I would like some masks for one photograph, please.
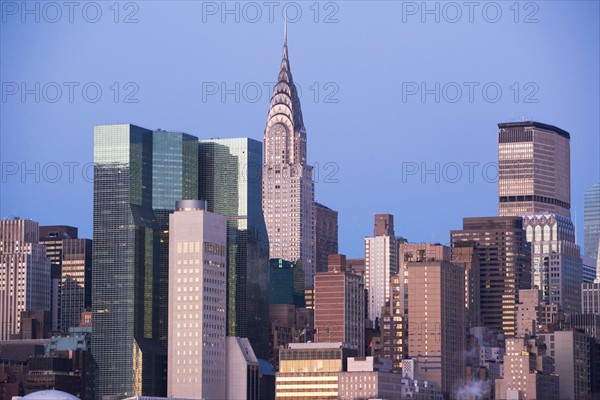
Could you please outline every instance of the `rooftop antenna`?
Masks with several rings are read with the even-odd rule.
[[[284,12],[284,46],[287,46],[287,8]]]

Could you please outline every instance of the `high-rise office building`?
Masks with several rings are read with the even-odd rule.
[[[307,165],[307,140],[298,93],[293,81],[288,56],[287,37],[285,37],[281,67],[270,104],[264,136],[264,153],[262,201],[270,248],[270,258],[280,258],[297,263],[304,272],[306,288],[313,288],[314,264],[314,218],[313,214],[314,188],[312,177],[312,166]]]
[[[196,137],[184,133],[167,131],[159,129],[152,132],[152,207],[158,227],[158,278],[156,307],[158,323],[158,337],[163,346],[167,346],[168,328],[168,278],[169,274],[168,263],[169,235],[169,216],[175,209],[176,201],[184,199],[198,199],[198,141]]]
[[[69,226],[59,225],[57,226],[40,226],[40,242],[46,246],[47,255],[51,262],[52,268],[51,310],[52,330],[67,333],[71,327],[76,327],[80,325],[82,311],[91,308],[92,274],[92,240],[78,238],[78,228]]]
[[[373,322],[381,316],[381,308],[389,301],[390,289],[390,280],[391,276],[398,273],[398,241],[394,234],[393,216],[389,214],[376,214],[375,219],[374,237],[365,237],[365,286],[367,290],[368,300],[368,317]]]
[[[382,312],[380,326],[380,342],[381,346],[378,353],[382,357],[392,361],[392,368],[394,372],[400,372],[402,368],[402,360],[408,356],[407,335],[407,317],[404,308],[405,301],[404,292],[403,276],[399,273],[391,276],[390,283],[390,298],[389,305],[382,308]]]
[[[576,314],[581,312],[582,261],[580,255],[580,248],[575,242],[575,228],[570,219],[557,214],[529,214],[522,217],[527,239],[531,244],[532,278],[532,286],[540,289],[543,301],[547,303],[554,303],[558,305],[561,311],[572,314]]]
[[[304,282],[302,271],[293,263],[282,259],[271,259],[269,262],[269,305],[284,304],[293,305],[299,308],[304,306],[304,293],[302,289]]]
[[[160,341],[159,322],[167,319],[160,315],[159,301],[166,301],[160,298],[159,225],[152,208],[153,196],[153,131],[128,124],[114,125],[99,125],[94,128],[94,195],[93,218],[92,316],[93,320],[92,352],[98,368],[96,383],[97,396],[113,395],[122,396],[147,395],[164,396],[166,392],[166,349]]]
[[[582,313],[585,314],[596,314],[600,315],[600,282],[596,282],[592,283],[583,283],[581,287],[582,301],[581,299]]]
[[[581,257],[582,261],[582,282],[586,283],[590,283],[594,282],[597,278],[597,271],[598,265],[596,258],[590,258],[584,255]]]
[[[409,273],[407,267],[408,263],[413,262],[438,261],[446,261],[450,262],[451,258],[451,249],[448,247],[440,244],[422,243],[399,243],[398,251],[399,267],[399,273],[403,278],[401,282],[404,294],[404,306],[402,311],[403,315],[408,313],[408,291]]]
[[[328,268],[328,255],[338,253],[338,215],[337,211],[331,209],[315,201],[314,206],[314,214],[315,262],[315,272],[327,272]]]
[[[177,202],[177,210],[169,218],[169,293],[168,396],[172,397],[196,399],[220,399],[226,397],[226,303],[227,217],[207,212],[203,201],[195,200],[184,200]]]
[[[92,284],[92,240],[75,238],[76,239],[63,239],[63,246],[61,275],[61,289],[60,304],[61,322],[60,327],[63,332],[68,332],[69,328],[80,326],[82,312],[91,308]]]
[[[269,354],[269,255],[268,238],[263,216],[261,199],[262,187],[262,144],[258,141],[246,138],[233,139],[208,139],[199,141],[199,164],[200,176],[199,197],[207,201],[207,210],[228,217],[227,231],[228,247],[227,313],[228,317],[227,335],[248,338],[258,358],[267,359]]]
[[[499,123],[498,146],[498,164],[499,216],[516,216],[528,214],[550,213],[559,214],[570,219],[570,136],[568,132],[551,125],[530,121],[521,122]]]
[[[0,221],[0,341],[10,340],[11,335],[19,334],[21,326],[21,311],[50,311],[50,261],[46,256],[46,249],[39,241],[39,226],[37,222],[15,218],[11,220],[5,219]]]
[[[60,330],[67,332],[68,328],[62,330],[61,318],[62,314],[61,309],[62,277],[63,240],[78,237],[78,231],[76,227],[60,225],[58,226],[40,226],[39,238],[39,242],[46,247],[46,256],[50,259],[51,265],[50,313],[51,327],[51,331],[56,332]]]
[[[480,295],[480,272],[479,259],[477,254],[476,247],[473,243],[458,243],[452,249],[452,264],[465,268],[465,305],[467,312],[466,316],[468,326],[473,327],[481,326]]]
[[[364,283],[361,277],[346,270],[345,255],[333,254],[328,257],[329,270],[325,272],[319,272],[315,274],[315,306],[314,310],[316,334],[315,342],[343,342],[357,349],[359,357],[364,355],[364,304]]]
[[[475,246],[479,263],[479,286],[481,321],[483,325],[491,329],[504,332],[507,336],[513,336],[516,332],[516,323],[515,308],[518,302],[518,290],[531,288],[531,247],[527,241],[522,217],[478,217],[463,219],[463,229],[451,231],[452,247]]]
[[[584,252],[585,256],[596,259],[598,256],[598,252],[600,241],[600,180],[588,188],[584,193]]]
[[[341,342],[335,343],[290,343],[287,348],[280,350],[279,371],[276,375],[276,399],[309,399],[332,400],[338,399],[339,379],[339,373],[347,369],[348,357],[357,357],[357,350],[350,348]]]
[[[449,397],[460,380],[464,379],[465,369],[466,326],[465,315],[465,270],[446,261],[424,261],[408,262],[407,267],[409,277],[408,284],[408,357],[418,361],[420,378],[437,383]]]

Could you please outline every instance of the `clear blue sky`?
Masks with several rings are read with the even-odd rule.
[[[497,215],[497,187],[493,163],[482,176],[483,165],[497,161],[497,123],[527,118],[555,125],[571,133],[572,209],[578,231],[578,242],[582,242],[583,190],[599,179],[600,10],[598,1],[550,2],[479,2],[471,10],[463,3],[426,3],[431,15],[423,11],[422,2],[300,2],[288,4],[288,43],[293,74],[302,91],[302,107],[307,130],[309,158],[319,172],[315,199],[339,211],[340,251],[350,256],[363,255],[363,237],[372,233],[374,213],[394,213],[397,233],[415,242],[430,241],[448,243],[450,229],[460,229],[462,217]],[[161,1],[79,4],[70,9],[62,3],[29,2],[27,11],[21,2],[1,1],[0,64],[2,91],[0,123],[2,175],[0,199],[0,216],[32,218],[43,224],[66,224],[80,227],[81,236],[92,237],[92,169],[81,170],[93,160],[93,125],[131,122],[144,127],[183,131],[201,137],[251,137],[262,141],[271,90],[279,69],[283,32],[282,3],[229,2],[225,11],[222,2]],[[421,177],[422,167],[435,171],[439,162],[439,183],[434,173]],[[39,161],[39,171],[21,176],[23,167],[34,170]],[[233,92],[221,99],[222,85]],[[423,99],[422,89],[432,90]]]

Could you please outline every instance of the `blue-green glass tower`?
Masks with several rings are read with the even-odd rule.
[[[166,396],[166,362],[168,277],[168,244],[165,240],[169,230],[163,219],[174,209],[175,201],[187,196],[197,197],[198,172],[196,139],[185,134],[150,130],[129,124],[96,126],[94,130],[94,147],[93,268],[92,310],[93,316],[92,351],[98,370],[96,385],[98,396]]]
[[[245,137],[236,139],[212,139],[199,141],[199,169],[200,173],[199,198],[207,200],[207,210],[228,216],[228,243],[227,332],[228,336],[248,337],[257,358],[269,359],[269,276],[268,239],[262,211],[262,143]]]
[[[198,137],[179,132],[170,132],[156,129],[153,133],[152,166],[152,206],[159,229],[158,259],[159,265],[158,309],[159,339],[163,345],[167,347],[168,327],[168,280],[169,216],[175,209],[176,201],[186,199],[198,199]]]

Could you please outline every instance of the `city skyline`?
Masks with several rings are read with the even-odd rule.
[[[83,399],[204,398],[248,400],[378,398],[394,400],[424,396],[431,400],[589,397],[600,393],[600,260],[583,256],[597,245],[600,176],[600,64],[600,40],[600,3],[407,2],[174,2],[171,8],[156,2],[75,3],[39,2],[0,2],[1,66],[0,140],[0,398],[24,399],[37,390],[40,397],[71,394]],[[284,44],[278,63],[272,62],[272,38]],[[92,186],[91,207],[86,206],[86,185]],[[7,206],[27,211],[4,215]],[[42,61],[27,63],[27,53]],[[83,217],[94,222],[89,233]],[[254,132],[261,116],[262,134]]]
[[[351,257],[361,256],[363,237],[369,235],[373,214],[387,212],[396,215],[396,232],[414,242],[449,242],[449,230],[459,228],[462,216],[494,215],[497,181],[482,177],[482,165],[496,162],[496,123],[526,118],[560,127],[572,134],[572,213],[579,245],[583,245],[583,191],[597,180],[598,119],[594,110],[598,108],[597,26],[592,20],[598,9],[597,3],[540,4],[536,23],[522,24],[526,9],[515,24],[512,11],[505,6],[502,19],[496,24],[488,23],[477,14],[475,23],[426,20],[405,13],[401,3],[375,6],[339,2],[334,24],[323,21],[336,10],[322,9],[317,24],[307,3],[299,20],[288,24],[289,43],[294,59],[294,74],[303,90],[301,98],[308,135],[308,163],[316,166],[315,200],[339,211],[339,251]],[[150,27],[164,10],[153,4],[143,5],[137,14],[138,24],[112,26],[116,31],[101,39],[94,32],[113,23],[108,17],[95,26],[79,19],[75,24],[22,23],[9,18],[2,24],[3,94],[1,133],[17,131],[19,135],[2,134],[0,154],[3,164],[0,216],[31,218],[46,226],[57,223],[79,226],[81,237],[91,237],[91,183],[82,177],[82,167],[92,159],[92,125],[124,121],[155,128],[167,127],[203,138],[248,136],[262,141],[267,103],[272,91],[273,71],[280,59],[282,20],[276,12],[272,22],[265,17],[256,23],[210,15],[198,3],[172,34],[156,35]],[[61,45],[94,61],[105,48],[101,41],[125,33],[124,43],[111,51],[124,56],[119,66],[88,70],[67,51],[64,58],[49,64],[44,72],[26,62],[27,52],[19,50],[17,38],[23,32],[27,45],[49,53],[59,49],[50,41],[54,34],[80,28],[82,38],[66,38]],[[20,96],[10,95],[10,82],[66,82],[98,82],[105,96],[97,103],[66,99],[50,104],[43,93],[38,104],[31,94],[22,102]],[[442,95],[438,104],[432,94],[422,102],[419,94],[407,95],[412,83],[438,83],[469,82],[497,82],[503,88],[504,98],[493,104],[477,96],[471,104],[466,98],[455,104]],[[159,58],[149,72],[126,73],[154,52],[172,59],[183,72],[177,76],[168,73],[174,68]],[[364,102],[374,96],[375,80],[392,78],[396,97],[382,99],[377,108]],[[21,168],[35,168],[35,161],[48,168],[43,172],[53,177],[52,161],[62,167],[62,177],[55,183],[31,173],[21,182]],[[253,103],[248,93],[230,94],[221,102],[221,82],[230,90],[236,84],[262,87],[261,96]],[[541,70],[535,68],[538,60],[556,53],[571,61],[559,61]],[[537,103],[524,102],[527,81],[538,85]],[[447,175],[437,182],[432,174],[421,176],[423,166],[432,169],[437,162]],[[74,207],[64,207],[53,193],[73,192]],[[127,81],[137,84],[136,103],[125,103],[123,98],[134,90],[125,88]],[[401,24],[366,25],[373,14],[383,22],[396,16]],[[134,46],[143,34],[150,34],[156,46]],[[427,66],[437,60],[436,54],[445,57],[444,71]],[[111,83],[120,82],[119,102],[113,103]],[[400,130],[376,115],[390,115],[394,121],[401,117]],[[359,36],[350,28],[360,22],[370,34]],[[190,37],[205,37],[218,34],[222,41],[192,41]],[[463,163],[477,163],[473,183],[468,181],[469,167]],[[501,59],[506,68],[480,72]],[[465,50],[456,55],[447,51],[460,41]],[[520,101],[514,102],[515,91],[508,87],[519,81]],[[462,177],[457,183],[451,183],[455,168],[458,164]],[[74,183],[68,182],[68,163],[73,161]],[[167,72],[164,82],[155,82],[154,73]],[[200,58],[189,56],[195,45],[202,50]],[[457,203],[436,201],[440,196],[457,198]],[[442,32],[448,37],[439,44],[431,40]],[[571,77],[567,82],[556,82],[557,73]],[[207,91],[216,81],[219,92],[211,96]],[[165,13],[182,13],[184,6],[175,6]],[[434,140],[440,145],[430,148],[419,143]],[[35,122],[24,117],[33,112],[38,113]],[[44,202],[33,193],[49,193]],[[472,39],[472,31],[482,32],[479,40]],[[565,109],[566,98],[578,100]],[[495,38],[498,31],[508,31],[502,39]],[[402,212],[418,206],[421,213]],[[47,209],[51,209],[56,219],[48,220]],[[166,94],[162,101],[154,100],[159,92]],[[172,39],[182,40],[171,48]],[[535,46],[535,56],[526,50]],[[222,118],[235,112],[237,118]],[[360,134],[375,140],[360,140]],[[358,181],[363,190],[355,191]],[[352,115],[365,115],[358,120]]]

